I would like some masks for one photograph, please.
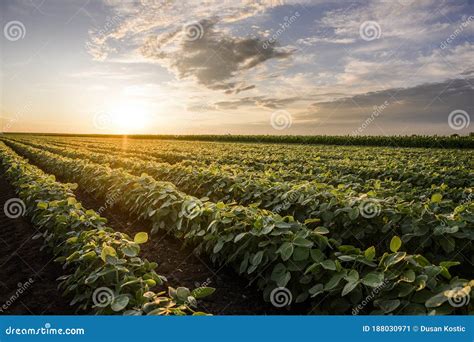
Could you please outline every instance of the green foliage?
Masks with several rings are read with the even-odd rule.
[[[0,143],[0,162],[8,179],[17,190],[19,196],[25,203],[28,216],[40,233],[37,237],[43,237],[44,247],[50,248],[57,257],[56,261],[62,263],[66,274],[59,278],[59,287],[64,294],[72,298],[71,305],[76,305],[79,310],[93,311],[98,314],[126,313],[131,314],[150,314],[146,309],[158,299],[149,290],[157,285],[163,285],[166,279],[155,272],[157,265],[139,257],[140,249],[138,244],[146,242],[148,238],[147,233],[138,233],[133,242],[128,235],[114,231],[105,225],[106,220],[92,210],[85,210],[71,191],[77,187],[72,184],[62,184],[55,181],[55,177],[51,177],[15,154],[2,143]],[[187,301],[170,297],[161,296],[159,300],[167,305],[157,304],[162,310],[154,313],[170,315],[195,314],[196,298],[190,295]],[[95,297],[95,293],[107,288],[107,302],[103,303]],[[201,293],[199,299],[214,292],[208,288]]]
[[[450,263],[437,266],[413,251],[417,250],[439,256],[445,261],[452,251],[443,241],[448,239],[450,245],[467,247],[466,251],[472,250],[473,203],[455,204],[456,193],[445,185],[424,187],[421,197],[416,200],[410,189],[427,181],[409,173],[404,175],[405,179],[394,189],[384,189],[384,184],[394,184],[390,181],[370,180],[371,173],[361,175],[370,179],[361,186],[357,178],[341,177],[333,184],[305,180],[302,187],[291,182],[264,181],[273,178],[273,173],[247,180],[221,175],[222,169],[218,168],[211,172],[212,177],[203,171],[207,166],[195,168],[184,163],[176,167],[140,159],[114,156],[113,168],[98,161],[106,161],[103,153],[97,155],[68,147],[42,146],[42,150],[32,146],[36,143],[24,144],[8,139],[7,144],[46,170],[72,182],[77,182],[85,191],[105,199],[109,196],[116,199],[113,205],[135,217],[150,221],[153,233],[159,229],[166,230],[195,247],[196,252],[207,254],[216,265],[232,265],[237,272],[250,279],[258,278],[257,283],[267,300],[274,287],[288,287],[297,301],[317,300],[320,312],[346,313],[363,298],[373,294],[374,289],[378,289],[370,313],[430,313],[430,306],[420,305],[454,282],[467,281],[451,276],[448,270]],[[194,302],[197,296],[185,289],[179,288],[169,294],[177,306],[183,301]],[[361,214],[363,204],[375,197],[380,208],[379,213],[372,217]],[[391,234],[390,251],[378,246],[381,234]],[[165,178],[158,175],[177,174],[179,189],[174,184],[155,180]],[[194,189],[192,193],[199,193],[199,189],[213,189],[205,196],[197,198],[179,190]],[[126,256],[135,254],[139,240],[119,251]],[[117,258],[109,248],[101,262],[114,263]],[[147,313],[163,312],[163,308],[153,306]],[[155,294],[154,304],[162,303],[161,294]],[[458,177],[470,171],[455,170]],[[435,196],[431,197],[441,191],[444,197]],[[461,178],[464,185],[471,181]],[[388,171],[386,166],[377,173]],[[340,185],[347,181],[351,186]]]

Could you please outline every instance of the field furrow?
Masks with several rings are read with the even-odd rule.
[[[378,299],[374,304],[376,311],[387,312],[387,304],[392,303],[388,312],[411,313],[430,311],[430,302],[422,303],[440,292],[467,282],[454,277],[451,282],[448,267],[457,263],[434,265],[420,255],[401,252],[395,235],[390,244],[390,250],[383,246],[375,247],[342,245],[340,239],[336,239],[338,226],[332,231],[319,224],[317,219],[313,221],[314,229],[285,217],[256,208],[203,201],[178,191],[171,183],[157,181],[149,176],[135,176],[121,169],[115,169],[78,159],[72,159],[8,140],[7,144],[43,169],[69,181],[77,182],[83,190],[105,198],[114,198],[114,205],[136,217],[150,219],[153,223],[153,230],[163,229],[196,246],[196,250],[209,255],[212,261],[219,265],[232,265],[239,272],[258,284],[267,299],[272,290],[278,287],[287,287],[295,297],[296,302],[311,300],[318,301],[321,308],[334,308],[333,312],[343,313],[350,309],[353,296],[360,298],[370,293],[372,288],[385,284]],[[356,216],[354,208],[333,212],[332,222],[342,216],[346,222]],[[468,213],[468,208],[457,208],[454,218],[444,217],[460,223]],[[436,196],[428,206],[421,206],[426,212],[437,211],[440,202]],[[398,292],[397,305],[389,298]],[[442,241],[425,232],[433,242]],[[418,243],[413,253],[422,250]],[[325,203],[328,211],[332,205],[330,201]],[[421,239],[419,235],[413,234],[412,239]],[[352,297],[342,298],[350,292]]]

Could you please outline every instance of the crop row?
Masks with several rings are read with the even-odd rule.
[[[425,186],[415,186],[409,182],[405,181],[370,179],[361,179],[357,176],[347,175],[339,178],[325,173],[316,180],[306,181],[274,181],[270,173],[263,173],[257,176],[252,172],[238,169],[231,172],[214,165],[209,166],[194,162],[184,162],[172,164],[164,162],[158,162],[153,159],[140,157],[127,151],[112,152],[103,148],[87,149],[79,145],[65,146],[27,140],[18,140],[29,145],[74,158],[84,158],[99,163],[108,164],[114,167],[123,167],[137,174],[147,172],[158,179],[172,182],[184,191],[199,197],[209,197],[214,201],[234,201],[246,205],[253,203],[260,197],[264,198],[260,206],[272,210],[278,209],[281,214],[287,214],[296,215],[290,208],[284,208],[280,201],[265,201],[265,197],[277,198],[275,192],[286,193],[292,189],[314,187],[331,191],[351,190],[357,193],[366,193],[375,189],[385,197],[396,196],[408,201],[413,200],[421,200],[432,195],[437,189],[442,188],[444,198],[452,200],[454,204],[463,201],[469,196],[469,188],[452,188],[443,183],[438,186],[433,185]],[[465,177],[457,178],[457,183],[466,185],[472,183],[471,177]],[[323,183],[319,178],[328,179]],[[421,169],[417,174],[424,174]]]
[[[164,179],[172,182],[185,192],[197,196],[208,196],[215,202],[229,200],[253,207],[258,206],[268,208],[281,215],[291,215],[301,222],[307,222],[309,226],[322,225],[330,231],[332,238],[344,243],[355,243],[363,247],[378,244],[381,232],[389,238],[395,234],[401,235],[409,251],[422,251],[435,260],[445,260],[455,256],[457,260],[465,260],[464,255],[473,255],[472,240],[474,240],[474,205],[472,201],[460,204],[453,202],[449,195],[458,193],[456,189],[450,189],[445,186],[426,189],[421,198],[415,201],[407,201],[386,191],[383,187],[375,185],[373,189],[367,193],[358,193],[342,187],[335,188],[326,184],[312,183],[302,184],[295,186],[289,183],[279,183],[274,185],[240,178],[226,178],[205,170],[197,171],[193,169],[120,157],[110,157],[106,155],[83,152],[79,150],[53,148],[45,146],[42,148],[66,157],[90,160],[97,163],[109,164],[114,167],[120,167],[137,175],[145,172],[158,180]],[[257,199],[261,203],[253,204]]]
[[[413,255],[399,251],[402,242],[397,236],[392,239],[391,252],[377,253],[373,246],[363,250],[356,247],[344,245],[324,236],[328,231],[322,226],[312,230],[288,217],[284,217],[259,209],[221,203],[204,202],[180,192],[170,183],[156,181],[148,176],[134,176],[121,169],[115,169],[84,161],[59,156],[24,145],[8,142],[14,149],[45,169],[69,181],[75,181],[86,191],[104,198],[110,196],[117,199],[115,206],[143,219],[149,219],[155,229],[164,229],[196,246],[196,251],[208,254],[212,261],[220,265],[229,264],[235,267],[238,272],[257,282],[267,299],[277,287],[288,287],[297,302],[307,301],[310,296],[319,302],[317,311],[347,312],[367,295],[375,296],[372,308],[374,313],[398,312],[403,313],[448,313],[455,309],[448,303],[453,289],[461,286],[465,291],[470,290],[470,284],[465,280],[451,277],[448,268],[456,262],[444,262],[437,267],[420,255]]]
[[[73,191],[77,186],[73,184],[63,184],[56,181],[54,176],[49,175],[29,163],[0,142],[0,163],[6,177],[16,189],[26,208],[26,215],[30,218],[32,223],[40,232],[34,238],[43,238],[44,244],[57,257],[54,261],[62,263],[67,274],[60,277],[59,288],[64,289],[64,294],[72,298],[71,305],[77,305],[78,310],[92,311],[98,314],[120,313],[138,315],[144,314],[167,315],[201,314],[194,311],[191,304],[196,303],[196,299],[211,291],[207,288],[198,288],[192,293],[187,288],[170,289],[171,296],[150,291],[151,288],[164,284],[166,278],[154,272],[158,264],[139,258],[141,244],[147,241],[147,233],[138,233],[133,240],[127,235],[113,230],[105,225],[106,220],[92,210],[87,210],[76,200]]]
[[[208,143],[201,147],[184,145],[188,150],[170,143],[158,145],[147,142],[126,142],[126,151],[120,141],[95,143],[48,140],[60,146],[84,149],[95,152],[116,154],[128,157],[136,157],[142,160],[159,161],[174,164],[178,163],[195,167],[205,167],[218,169],[220,173],[230,176],[236,173],[255,179],[262,178],[278,181],[314,181],[336,185],[343,183],[362,183],[374,179],[399,181],[411,186],[429,187],[433,184],[446,184],[451,187],[462,187],[473,186],[473,172],[468,166],[473,156],[470,150],[458,151],[435,150],[436,154],[424,149],[402,149],[384,148],[340,147],[326,146],[317,148],[305,146],[280,146],[270,145],[263,148],[257,145],[249,146],[238,144],[221,146]]]
[[[474,138],[471,136],[425,136],[421,135],[413,136],[317,136],[290,136],[258,135],[136,135],[129,135],[128,138],[147,139],[151,141],[156,140],[203,141],[268,143],[305,144],[343,145],[372,146],[416,147],[449,148],[474,148]],[[101,137],[118,137],[115,135],[91,135],[83,134],[73,136],[85,138],[88,137],[94,138]],[[48,134],[42,134],[43,138]],[[57,135],[50,135],[56,138]],[[69,137],[67,134],[62,136]]]

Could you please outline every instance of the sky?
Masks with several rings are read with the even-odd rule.
[[[7,132],[178,134],[393,135],[429,134],[448,135],[473,133],[474,102],[474,1],[418,0],[362,1],[268,1],[76,0],[2,0],[0,4],[1,22],[0,78],[1,82],[0,131]]]

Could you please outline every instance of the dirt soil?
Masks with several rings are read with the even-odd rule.
[[[263,300],[262,293],[255,286],[249,285],[247,281],[231,269],[225,267],[220,269],[216,268],[207,258],[195,255],[191,246],[183,246],[182,242],[174,237],[160,231],[145,244],[141,245],[141,257],[158,263],[157,273],[165,276],[168,280],[168,285],[173,287],[184,286],[192,289],[199,286],[208,286],[216,288],[216,293],[200,301],[200,310],[217,315],[263,315],[304,314],[309,309],[297,308],[277,308]],[[135,233],[143,231],[150,232],[151,223],[134,220],[124,213],[114,209],[102,207],[102,202],[77,189],[75,193],[78,199],[87,208],[100,211],[101,216],[108,219],[108,225],[117,230],[128,234],[133,237]]]
[[[24,218],[11,219],[5,216],[3,208],[6,201],[16,196],[12,188],[0,174],[0,314],[36,315],[55,314],[74,314],[74,308],[69,305],[69,299],[62,297],[61,292],[57,290],[58,281],[56,279],[64,273],[61,267],[53,261],[55,257],[46,250],[40,251],[42,243],[41,239],[31,240],[38,231]],[[172,236],[160,232],[150,238],[146,244],[142,245],[141,257],[158,263],[157,272],[168,279],[168,286],[184,286],[192,289],[201,286],[208,286],[216,288],[216,293],[199,301],[199,310],[216,315],[263,315],[304,314],[308,312],[308,307],[277,308],[263,300],[261,292],[256,287],[227,267],[217,268],[205,257],[195,255],[191,246],[183,246],[182,242]],[[79,190],[74,192],[85,208],[99,211],[102,216],[108,219],[108,225],[114,229],[131,235],[143,231],[149,232],[151,225],[147,222],[135,221],[126,214],[112,208],[102,209],[104,203]],[[19,289],[23,289],[23,293],[18,295]]]

